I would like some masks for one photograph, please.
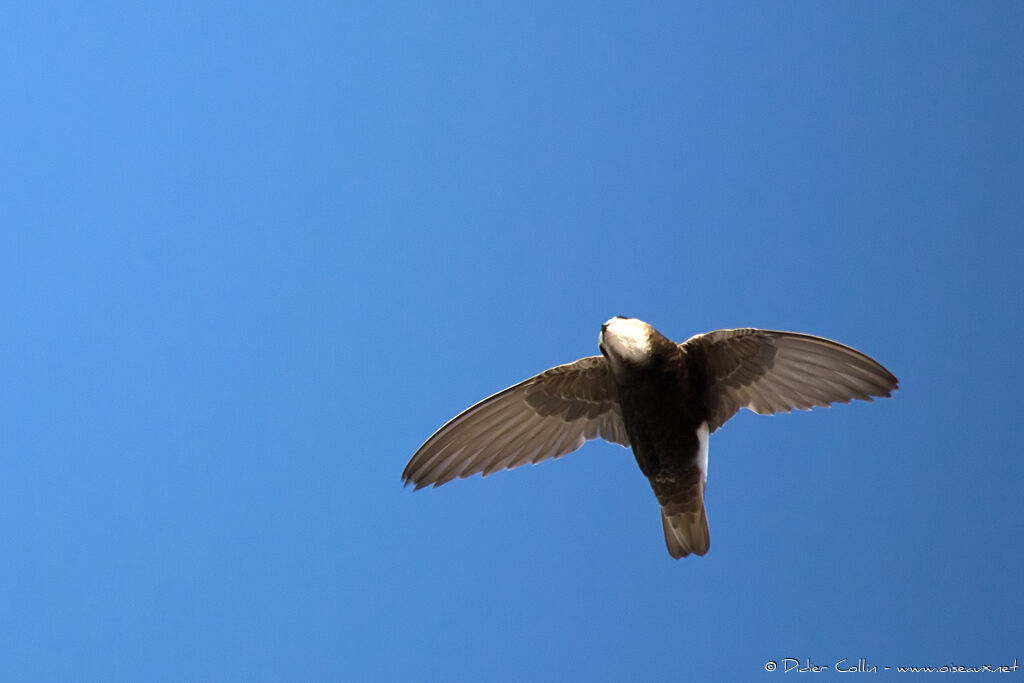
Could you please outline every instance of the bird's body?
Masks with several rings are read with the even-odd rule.
[[[615,319],[604,325],[600,346],[615,379],[623,422],[640,469],[648,479],[661,506],[667,545],[674,556],[694,553],[703,555],[709,548],[709,535],[703,501],[707,470],[708,438],[706,409],[702,402],[691,400],[704,394],[704,383],[700,372],[691,369],[687,352],[649,327],[627,320]],[[643,348],[642,353],[630,353],[633,348]]]
[[[709,537],[704,501],[708,464],[708,436],[744,406],[764,415],[892,394],[897,387],[896,378],[878,363],[854,349],[826,339],[803,334],[751,329],[721,330],[694,337],[681,344],[674,343],[640,320],[616,317],[603,324],[599,344],[602,355],[555,367],[480,402],[449,421],[418,449],[404,471],[403,479],[417,488],[479,473],[484,474],[566,454],[596,436],[631,447],[660,504],[667,548],[673,557],[707,553]]]

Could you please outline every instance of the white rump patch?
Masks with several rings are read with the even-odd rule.
[[[699,446],[697,463],[702,475],[702,485],[706,486],[707,475],[708,471],[709,437],[708,423],[705,421],[697,428],[697,434]]]

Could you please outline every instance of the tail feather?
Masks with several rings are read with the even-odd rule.
[[[710,543],[708,523],[702,500],[699,509],[679,512],[675,511],[669,513],[663,506],[661,513],[667,548],[670,555],[676,559],[685,557],[691,553],[702,556],[707,553]]]

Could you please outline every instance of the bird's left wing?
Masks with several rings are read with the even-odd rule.
[[[870,401],[875,397],[889,397],[898,387],[898,381],[886,368],[860,351],[828,339],[800,333],[746,328],[719,330],[692,337],[682,345],[683,350],[697,359],[695,364],[706,371],[705,399],[710,431],[715,431],[743,406],[761,415],[847,402],[855,399]]]
[[[452,419],[431,436],[415,453],[403,472],[404,484],[413,483],[416,489],[431,485],[438,486],[456,478],[463,478],[480,472],[485,476],[493,472],[568,454],[590,439],[599,438],[628,447],[629,442],[620,412],[615,385],[605,359],[600,356],[592,356],[552,368],[481,401]]]

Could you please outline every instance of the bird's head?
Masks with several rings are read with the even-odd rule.
[[[648,323],[636,319],[616,316],[602,325],[599,341],[599,349],[608,362],[616,381],[622,384],[627,384],[634,373],[650,365],[654,356],[653,340],[660,334]]]

